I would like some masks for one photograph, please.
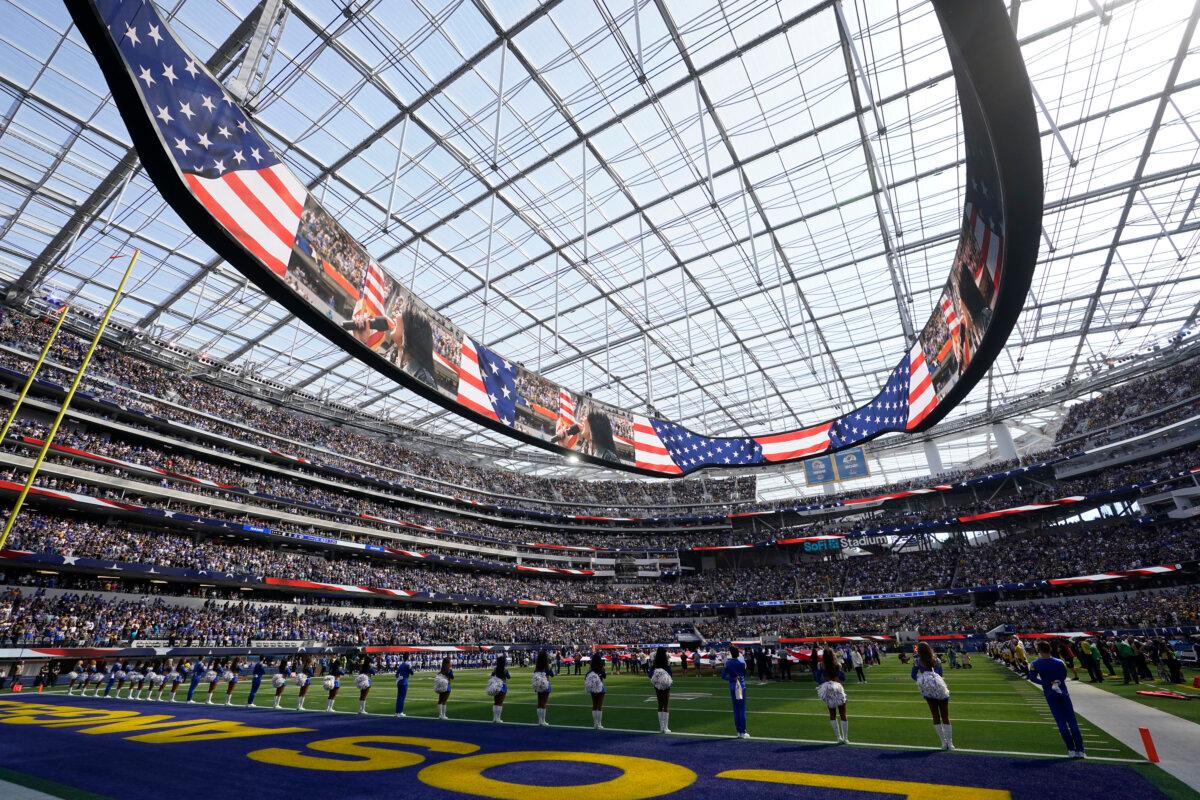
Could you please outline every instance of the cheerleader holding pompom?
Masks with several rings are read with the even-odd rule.
[[[142,662],[137,662],[135,666],[126,671],[126,677],[128,684],[128,694],[126,699],[133,700],[137,686],[139,685],[143,678],[143,667]],[[120,697],[120,688],[118,688],[117,696]]]
[[[494,669],[491,674],[485,691],[493,699],[492,712],[492,723],[501,723],[503,705],[508,691],[507,682],[511,677],[507,667],[507,656],[502,654],[497,656]]]
[[[135,689],[131,687],[130,698],[136,700],[142,700],[142,693],[147,683],[151,681],[154,671],[152,662],[146,662],[138,669],[139,675]]]
[[[323,684],[328,693],[326,712],[332,712],[337,694],[340,688],[340,679],[344,673],[340,659],[335,659],[330,666],[330,671],[326,676]]]
[[[81,660],[76,662],[72,670],[67,676],[69,679],[67,696],[73,695],[76,685],[80,682],[82,676],[82,682],[85,686],[87,681],[87,676],[84,665],[84,662]]]
[[[605,693],[605,682],[606,676],[604,656],[598,652],[594,652],[591,657],[589,670],[585,677],[584,684],[585,690],[591,695],[593,726],[595,730],[602,730],[602,712]]]
[[[299,689],[298,700],[296,710],[303,712],[307,693],[311,682],[310,672],[311,668],[306,662],[302,661],[297,668],[295,678],[296,684]]]
[[[953,750],[952,731],[948,713],[950,694],[948,687],[943,678],[943,671],[940,660],[936,656],[928,643],[920,642],[918,646],[916,661],[911,671],[911,677],[915,681],[931,712],[934,728],[941,742],[942,750]]]
[[[272,685],[274,689],[274,694],[272,708],[279,709],[281,706],[282,697],[286,687],[287,680],[289,673],[289,664],[281,658],[276,673],[272,679]]]
[[[548,726],[546,719],[546,712],[548,701],[552,688],[550,677],[551,668],[547,651],[539,651],[536,658],[535,669],[532,678],[532,687],[537,696],[537,717],[539,726]]]
[[[376,673],[376,669],[373,662],[369,656],[365,656],[362,664],[356,678],[356,684],[359,691],[359,714],[366,714],[366,704],[372,683],[372,678]]]
[[[114,665],[114,669],[110,677],[108,685],[106,685],[105,696],[108,696],[114,680],[116,685],[114,696],[120,700],[120,694],[127,681],[128,673],[123,665],[118,662]]]
[[[826,646],[823,651],[820,665],[814,675],[817,685],[817,695],[828,707],[831,726],[835,734],[836,741],[840,744],[848,743],[848,722],[846,714],[847,696],[843,685],[845,676],[840,663],[832,648]]]
[[[673,683],[673,676],[667,652],[664,647],[659,647],[656,652],[650,670],[650,679],[656,694],[658,709],[659,728],[661,733],[671,733],[668,727],[669,717],[669,710],[670,690]]]
[[[161,700],[162,691],[167,681],[166,670],[166,665],[160,665],[158,669],[154,670],[151,674],[150,681],[150,687],[147,692],[146,700]]]
[[[439,671],[434,678],[434,690],[437,694],[438,719],[444,720],[448,719],[446,709],[452,686],[454,675],[449,657],[444,657]]]
[[[229,665],[222,675],[222,679],[226,684],[225,706],[232,706],[232,695],[240,679],[240,663],[238,659],[234,659]]]
[[[101,683],[105,682],[106,676],[104,669],[100,663],[96,663],[89,677],[89,681],[92,685],[92,692],[91,697],[95,697],[99,695]]]
[[[168,679],[170,683],[170,689],[169,702],[176,703],[176,696],[179,689],[185,678],[185,669],[183,665],[175,665],[173,661],[168,661],[169,668]],[[162,700],[161,691],[160,693],[158,699]]]
[[[210,669],[207,670],[203,677],[203,681],[208,684],[206,704],[214,704],[212,699],[218,684],[221,680],[224,669],[222,662],[218,661],[214,661]]]

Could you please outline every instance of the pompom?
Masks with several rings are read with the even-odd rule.
[[[118,670],[113,676],[119,681],[127,679],[127,673],[123,670]]]
[[[103,682],[106,676],[101,672],[98,671],[91,674],[90,678],[90,682],[98,684]]]
[[[80,674],[76,671],[71,671],[68,675],[69,680],[73,682],[74,681],[78,680]]]
[[[359,673],[356,678],[356,685],[359,690],[364,690],[371,687],[372,683],[370,675],[363,673]]]
[[[210,669],[205,673],[204,678],[205,681],[210,683],[218,681],[218,675],[216,671]]]
[[[445,675],[439,674],[434,677],[433,687],[436,693],[444,693],[450,690],[450,681]]]
[[[328,691],[332,691],[336,687],[337,683],[337,679],[332,675],[326,675],[323,681],[324,688]]]
[[[605,690],[604,682],[599,674],[593,671],[589,671],[585,676],[584,685],[586,691],[591,694],[602,694]]]
[[[295,676],[295,680],[297,687],[303,687],[308,685],[310,679],[307,674],[302,672],[298,672]]]
[[[141,681],[142,675],[135,671],[130,671],[126,673],[126,677],[130,683]]]
[[[659,691],[666,691],[670,689],[673,684],[673,678],[666,670],[659,668],[653,671],[651,678],[651,682],[654,688]]]
[[[485,691],[488,696],[494,697],[504,691],[504,681],[500,678],[494,675],[489,678]]]
[[[817,693],[819,698],[830,708],[837,708],[847,703],[847,696],[843,686],[839,683],[835,681],[827,681],[817,686]]]
[[[923,697],[935,700],[948,700],[950,696],[950,691],[943,677],[932,671],[923,671],[918,673],[917,685]]]
[[[285,675],[281,674],[276,674],[272,680],[272,685],[277,689],[284,687],[287,679]]]
[[[221,679],[225,682],[229,682],[235,680],[235,673],[227,669],[223,674]]]
[[[150,673],[150,679],[152,686],[159,686],[163,684],[166,679],[165,676],[157,673]]]
[[[550,690],[551,684],[548,676],[543,672],[538,671],[533,673],[531,683],[533,690],[539,694],[544,693]]]

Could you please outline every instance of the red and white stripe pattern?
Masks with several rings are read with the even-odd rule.
[[[498,422],[499,418],[490,400],[480,372],[479,356],[474,343],[469,337],[463,336],[458,370],[459,380],[457,401],[464,406],[488,418]]]
[[[754,438],[761,447],[764,459],[771,462],[793,459],[821,453],[830,447],[830,430],[832,423],[824,424],[801,430]]]
[[[577,423],[575,412],[575,401],[570,392],[560,387],[559,394],[559,400],[558,417],[556,423],[556,435],[560,436],[559,445],[573,450],[578,442],[578,434],[564,435],[567,430]]]
[[[992,282],[994,287],[998,287],[1002,265],[1003,237],[993,231],[986,223],[976,207],[971,203],[967,203],[967,212],[970,226],[979,249],[980,261],[973,270],[973,275],[977,283],[982,283],[984,273],[986,269],[988,280]]]
[[[192,192],[209,213],[245,248],[279,276],[285,275],[308,191],[283,163],[260,169],[233,169],[216,178],[208,178],[185,172],[183,176]]]
[[[921,345],[918,340],[909,352],[909,392],[908,399],[909,411],[906,429],[910,430],[918,426],[937,405],[938,399]]]
[[[647,417],[634,415],[633,419],[635,462],[635,467],[665,474],[682,474],[682,470],[672,459],[665,446]]]
[[[947,295],[943,294],[940,304],[944,319],[949,330],[951,337],[957,335],[960,329],[960,322],[952,301]]]
[[[213,481],[209,479],[193,476],[166,469],[110,457],[63,445],[52,444],[50,450],[71,455],[102,463],[118,465],[130,470],[144,472],[178,479],[204,486],[223,489],[236,489],[241,488],[234,485]],[[42,440],[33,437],[21,436],[21,441],[28,445],[39,447],[43,444]]]
[[[862,498],[851,498],[842,501],[840,505],[847,506],[863,504],[871,504],[909,497],[941,492],[950,491],[953,487],[946,485],[940,485],[929,488],[916,489]]]
[[[1043,503],[1029,504],[959,517],[958,522],[967,523],[986,520],[1005,516],[1024,513],[1077,503],[1085,500],[1087,496],[1070,496]]]
[[[361,594],[381,595],[395,597],[414,597],[423,593],[408,590],[328,583],[296,579],[265,577],[264,582],[269,585],[280,586],[289,588]]]
[[[595,575],[594,570],[586,569],[563,568],[535,566],[520,564],[515,568],[519,572],[531,572],[549,574],[557,574],[583,576]]]
[[[379,265],[371,260],[366,271],[362,296],[362,312],[371,318],[385,316],[386,310],[386,284],[384,275]],[[372,330],[368,336],[367,345],[373,348],[378,347],[385,337],[387,332]]]
[[[1051,579],[1047,581],[1050,585],[1064,585],[1099,582],[1131,577],[1141,577],[1150,576],[1173,572],[1182,569],[1182,564],[1171,564],[1102,573],[1064,578]]]
[[[556,607],[559,605],[554,602],[546,600],[524,599],[518,599],[517,603],[519,606],[540,607]]]

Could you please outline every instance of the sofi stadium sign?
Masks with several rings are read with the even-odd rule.
[[[431,307],[396,276],[397,264],[377,261],[336,212],[327,209],[260,132],[255,120],[174,34],[153,3],[116,0],[66,0],[69,10],[98,62],[144,167],[168,203],[202,240],[278,302],[345,351],[425,397],[483,425],[530,443],[613,467],[655,475],[678,476],[700,469],[786,462],[856,446],[884,433],[924,431],[948,413],[982,377],[1011,333],[1029,287],[1038,250],[1043,198],[1040,140],[1027,74],[1002,0],[930,0],[941,25],[957,91],[965,148],[965,183],[949,274],[925,323],[902,341],[895,365],[874,397],[843,415],[801,428],[744,437],[707,437],[670,421],[601,402],[557,383],[502,354]],[[690,77],[682,77],[627,109],[630,114],[692,88]],[[836,0],[827,0],[780,22],[778,34],[819,15],[837,15]],[[375,143],[407,118],[399,111],[366,142]],[[701,74],[717,69],[743,53],[738,50],[702,66]],[[480,52],[479,59],[506,43],[498,40]],[[771,47],[772,35],[763,34],[754,46]],[[601,134],[616,121],[598,126],[589,136]],[[531,25],[545,9],[538,9],[525,22]]]

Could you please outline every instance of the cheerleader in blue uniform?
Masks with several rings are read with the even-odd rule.
[[[552,687],[550,679],[551,669],[548,653],[544,650],[538,652],[535,663],[535,668],[532,678],[532,687],[537,696],[537,717],[539,726],[548,726],[546,719],[547,706]]]
[[[206,704],[213,705],[213,696],[225,670],[223,660],[214,660],[203,676],[203,680],[208,684]]]
[[[232,696],[237,685],[240,679],[240,672],[241,666],[239,660],[235,658],[230,662],[222,676],[222,680],[226,683],[226,692],[225,705],[229,707],[232,703]]]
[[[68,675],[69,680],[67,696],[73,695],[75,687],[79,685],[86,687],[88,674],[84,661],[77,661],[72,670]]]
[[[272,704],[272,708],[279,709],[281,706],[282,697],[286,687],[287,680],[290,674],[290,662],[281,657],[277,663],[276,673],[272,679],[272,685],[274,689],[274,694]]]
[[[493,699],[492,712],[492,723],[501,723],[503,706],[508,691],[507,682],[511,677],[507,667],[507,656],[502,654],[497,656],[495,664],[488,681],[486,692]]]
[[[584,679],[585,688],[592,698],[592,709],[593,727],[597,730],[602,730],[602,711],[606,689],[605,684],[606,676],[604,655],[597,651],[591,655],[589,670]]]
[[[670,690],[673,683],[673,676],[667,652],[664,647],[658,647],[649,670],[651,682],[656,694],[658,709],[659,733],[671,733],[668,727],[669,713]]]
[[[89,682],[92,686],[92,692],[91,697],[95,697],[99,696],[100,688],[100,684],[106,680],[106,672],[102,662],[95,661],[89,675]]]
[[[254,707],[254,701],[266,673],[266,669],[269,664],[269,660],[264,657],[260,657],[255,663],[252,672],[252,681],[250,690],[246,704],[247,707]]]
[[[943,678],[943,671],[941,663],[927,642],[921,642],[918,646],[915,662],[911,672],[911,677],[916,683],[930,709],[935,730],[939,737],[943,750],[953,750],[952,731],[948,713],[948,707],[950,692]],[[952,656],[955,651],[950,649]]]
[[[446,711],[447,704],[451,693],[454,674],[449,657],[444,657],[438,673],[434,676],[434,689],[437,694],[437,701],[438,719],[443,720],[448,719]]]
[[[817,668],[814,677],[817,684],[818,697],[828,706],[831,726],[835,734],[836,741],[840,744],[848,743],[848,722],[846,712],[847,698],[844,686],[845,674],[837,657],[832,648],[825,646],[821,658],[821,666]]]
[[[107,675],[103,697],[109,696],[114,684],[117,684],[118,693],[125,680],[126,675],[123,664],[119,661],[114,661],[110,667]]]
[[[337,694],[340,688],[340,680],[345,671],[341,663],[341,658],[335,658],[331,664],[329,673],[325,676],[324,685],[329,694],[327,701],[326,712],[332,712]]]
[[[1028,680],[1041,688],[1068,751],[1068,758],[1086,758],[1083,741],[1067,686],[1067,668],[1064,662],[1051,656],[1051,644],[1045,640],[1040,640],[1037,646],[1038,657],[1029,666],[1027,676]]]
[[[313,669],[306,659],[302,659],[297,666],[295,679],[299,690],[296,710],[303,711],[307,693],[311,684],[312,670]]]
[[[368,656],[364,656],[363,660],[356,677],[356,684],[359,690],[359,714],[366,714],[366,704],[372,683],[372,677],[376,674],[376,670],[373,660]]]
[[[167,678],[170,683],[170,692],[169,701],[173,703],[176,702],[176,695],[180,686],[185,679],[186,675],[186,668],[183,664],[177,665],[173,661],[168,661],[168,668]],[[162,699],[160,691],[158,699]],[[164,681],[164,686],[166,685],[166,681]]]
[[[731,645],[729,649],[729,656],[724,662],[721,678],[729,683],[730,692],[733,708],[733,715],[738,738],[743,739],[748,739],[746,712],[746,684],[745,680],[746,666],[744,659],[736,646]]]
[[[402,654],[400,663],[397,668],[396,673],[396,701],[395,712],[397,717],[405,717],[406,715],[404,710],[409,683],[409,679],[412,675],[414,671],[409,663],[407,654]]]
[[[131,685],[129,698],[135,700],[141,700],[141,694],[146,684],[154,674],[153,663],[148,661],[146,662],[138,663],[136,684],[131,677]]]
[[[195,704],[194,696],[197,689],[207,670],[206,666],[201,658],[196,658],[193,662],[191,668],[191,674],[189,688],[186,697],[186,702],[190,704]]]

